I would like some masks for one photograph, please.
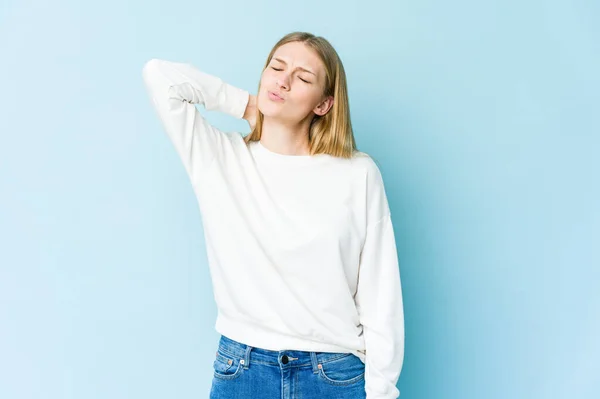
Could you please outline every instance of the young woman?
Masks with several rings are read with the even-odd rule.
[[[256,97],[186,63],[152,59],[143,66],[143,78],[153,105],[188,174],[198,200],[204,227],[210,273],[218,312],[215,329],[222,335],[215,355],[211,398],[391,399],[400,396],[396,387],[404,357],[404,318],[398,260],[390,211],[380,171],[370,156],[357,150],[351,126],[345,72],[337,53],[326,39],[304,32],[292,32],[277,42],[267,58]],[[195,103],[248,121],[252,132],[245,136],[238,132],[225,132],[208,123],[195,107]]]

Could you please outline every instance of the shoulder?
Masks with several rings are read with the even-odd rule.
[[[356,168],[359,169],[364,183],[364,190],[366,195],[367,225],[371,225],[377,222],[386,216],[390,214],[390,210],[385,187],[381,170],[375,158],[366,153],[357,151],[353,157],[352,161]]]
[[[361,171],[364,175],[370,187],[377,186],[383,186],[383,179],[382,175],[381,170],[378,163],[375,158],[368,154],[364,152],[360,151],[356,151],[351,161],[353,165]]]

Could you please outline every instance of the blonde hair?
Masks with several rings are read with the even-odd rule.
[[[311,155],[323,153],[338,157],[351,158],[357,150],[352,128],[350,116],[346,76],[342,62],[333,46],[324,38],[305,32],[291,32],[279,40],[272,49],[264,66],[263,71],[267,68],[275,52],[280,46],[292,42],[302,42],[316,53],[324,64],[326,74],[325,79],[324,96],[334,96],[333,106],[325,115],[321,116],[315,114],[309,129],[309,146]],[[250,141],[260,141],[262,132],[264,116],[257,107],[256,123],[253,129],[244,139],[247,145]]]

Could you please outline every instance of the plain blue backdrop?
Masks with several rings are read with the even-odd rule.
[[[327,37],[339,52],[348,73],[352,120],[359,149],[373,155],[382,169],[393,217],[399,255],[406,315],[406,356],[398,387],[406,399],[590,399],[600,397],[600,95],[600,3],[582,0],[542,1],[314,1],[76,1],[4,0],[0,12],[0,399],[95,399],[208,398],[214,354],[219,336],[213,328],[216,315],[205,250],[201,216],[186,173],[151,107],[142,82],[142,66],[152,57],[187,62],[255,93],[263,63],[275,41],[290,31],[303,30]],[[245,121],[202,110],[210,121],[225,130],[250,131]]]

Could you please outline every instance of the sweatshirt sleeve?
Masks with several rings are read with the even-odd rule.
[[[369,223],[360,257],[360,262],[357,293],[355,298],[365,341],[365,386],[367,399],[390,399],[399,398],[400,392],[396,386],[403,365],[405,332],[404,331],[404,315],[398,256],[391,216],[379,170],[374,166],[371,171],[373,176],[369,180],[371,184],[369,190],[370,216],[374,221]]]
[[[227,138],[225,133],[207,122],[195,106],[195,104],[203,105],[205,109],[219,111],[239,119],[243,117],[249,98],[249,92],[226,83],[219,78],[201,71],[191,64],[155,59],[151,59],[145,63],[142,70],[143,80],[152,104],[169,138],[173,144],[192,182],[195,183],[202,174],[223,149]]]

